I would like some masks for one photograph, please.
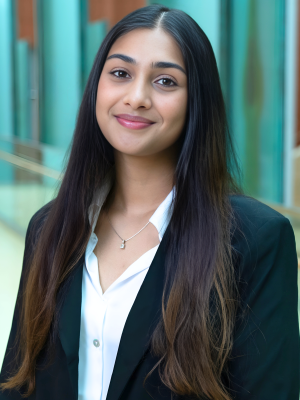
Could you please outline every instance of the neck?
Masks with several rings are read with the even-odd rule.
[[[177,159],[177,152],[173,149],[169,149],[171,150],[149,156],[134,156],[121,153],[115,150],[115,165],[116,177],[111,201],[110,208],[123,214],[132,215],[137,215],[146,214],[155,210],[161,202],[165,199],[172,189],[173,185],[173,180]]]

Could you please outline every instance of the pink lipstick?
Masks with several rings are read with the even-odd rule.
[[[115,115],[115,116],[117,120],[121,125],[130,129],[135,129],[137,130],[146,128],[153,124],[154,124],[154,122],[148,119],[138,116],[136,116],[128,114],[118,114],[120,115]]]

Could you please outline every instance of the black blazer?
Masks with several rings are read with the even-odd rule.
[[[237,315],[234,333],[234,346],[228,365],[229,379],[224,376],[223,380],[234,400],[299,400],[300,367],[299,362],[300,347],[298,317],[297,260],[294,234],[289,221],[282,215],[256,200],[242,196],[231,196],[231,202],[241,230],[236,229],[231,241],[237,255],[235,265],[242,305]],[[170,390],[163,385],[156,370],[148,380],[144,389],[142,380],[158,360],[150,354],[149,340],[160,313],[164,276],[165,242],[166,231],[130,312],[123,331],[107,397],[107,400],[160,400],[172,398]],[[36,389],[29,399],[42,400],[75,400],[78,396],[78,374],[81,301],[81,287],[83,264],[83,257],[74,270],[60,314],[59,332],[55,344],[56,352],[54,363],[45,369],[36,368]],[[23,287],[22,283],[25,272],[23,267],[11,331],[0,377],[0,383],[6,380],[14,351],[10,351],[15,337]],[[44,206],[32,219],[27,231],[24,260],[32,251],[31,239],[40,228],[33,222],[46,211]],[[0,392],[0,400],[21,400],[21,394],[15,390]],[[45,352],[41,351],[38,361],[40,367],[46,361]],[[183,399],[175,395],[174,399]]]

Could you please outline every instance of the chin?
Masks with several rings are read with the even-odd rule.
[[[148,155],[146,150],[130,146],[117,146],[119,147],[114,147],[116,151],[125,155],[132,156],[144,156]]]
[[[113,148],[118,152],[130,155],[145,155],[149,149],[146,148],[145,144],[142,143],[141,137],[137,138],[135,136],[135,139],[130,131],[129,135],[124,135],[124,133],[119,132],[116,138],[116,132],[114,132],[114,135],[107,135],[109,136],[104,135]]]

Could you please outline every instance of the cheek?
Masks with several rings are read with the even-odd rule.
[[[184,126],[186,116],[187,102],[187,95],[181,95],[175,97],[169,101],[162,103],[160,108],[161,110],[161,114],[163,118],[165,127],[168,131],[170,128],[170,133],[172,132],[174,136],[180,134]]]
[[[110,84],[104,79],[100,79],[97,91],[96,110],[96,114],[99,125],[103,119],[107,118],[110,109],[116,101],[116,92],[112,89]]]

